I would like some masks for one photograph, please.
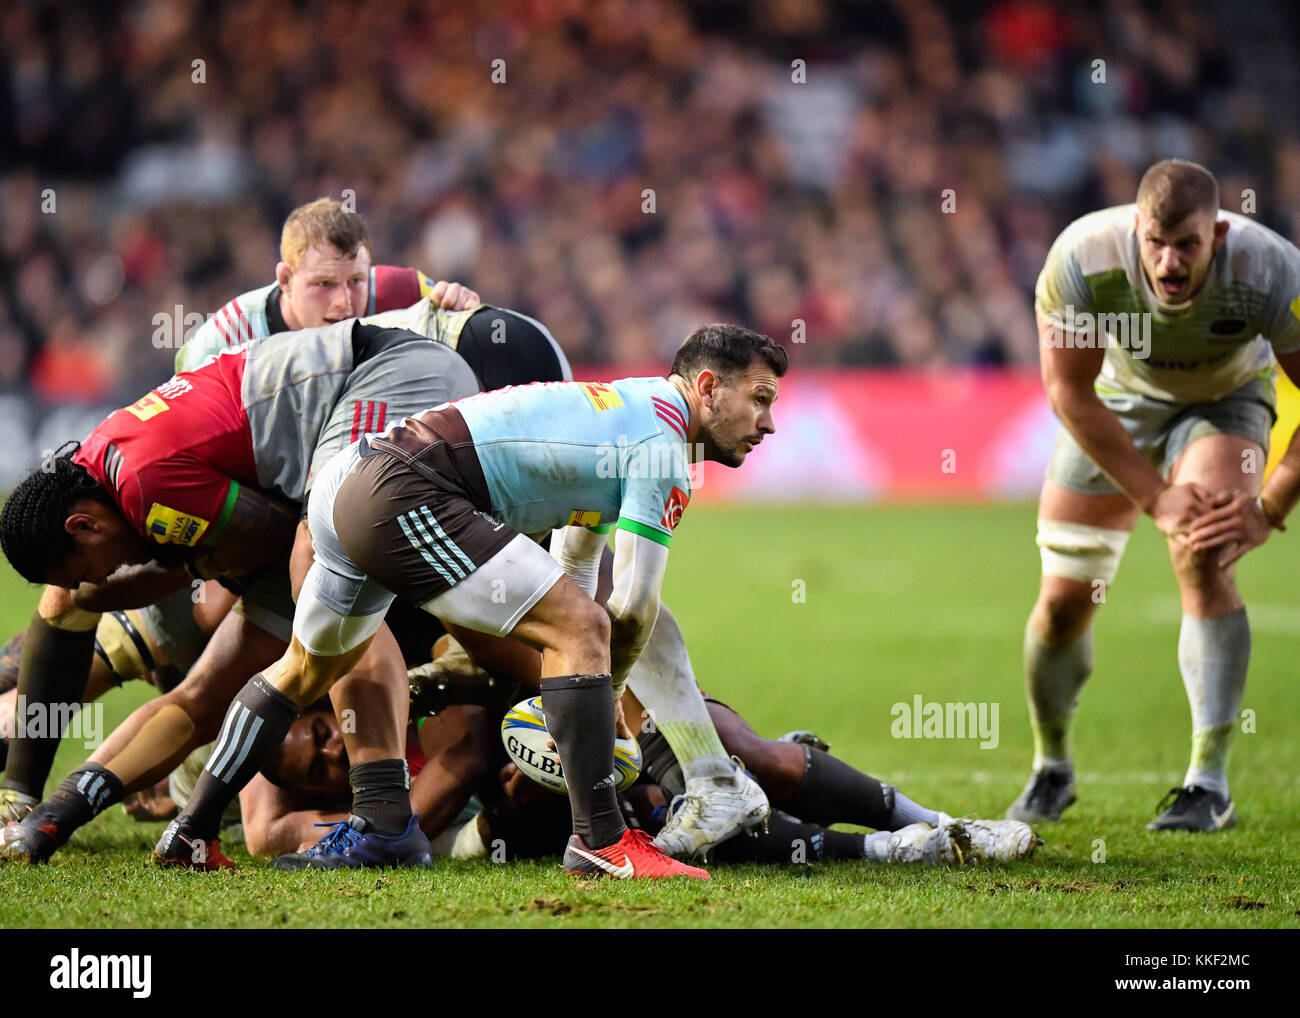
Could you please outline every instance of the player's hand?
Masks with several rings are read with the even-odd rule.
[[[615,702],[615,732],[617,737],[630,740],[634,738],[626,722],[621,699]]]
[[[443,310],[456,311],[467,310],[478,307],[482,304],[478,293],[460,283],[438,280],[430,294],[429,299],[432,305]]]
[[[1149,511],[1157,527],[1167,536],[1184,543],[1186,531],[1199,518],[1226,503],[1232,496],[1228,493],[1215,493],[1201,485],[1192,482],[1178,485],[1167,485],[1152,502]]]
[[[1240,494],[1225,504],[1201,516],[1192,523],[1185,536],[1185,542],[1190,551],[1201,552],[1227,545],[1216,561],[1220,568],[1225,568],[1238,560],[1248,551],[1264,542],[1273,528],[1256,498],[1248,494]]]

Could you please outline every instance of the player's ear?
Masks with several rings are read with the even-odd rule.
[[[64,527],[65,531],[74,536],[85,533],[91,533],[99,529],[98,522],[90,512],[71,512],[65,520]]]
[[[1226,242],[1226,238],[1230,227],[1229,221],[1225,219],[1214,222],[1214,234],[1212,242],[1212,250],[1216,251]]]
[[[700,371],[695,380],[695,389],[704,406],[711,407],[715,390],[718,384],[718,375],[707,368]]]
[[[276,281],[282,290],[287,290],[292,276],[292,270],[286,261],[279,261],[276,267]]]

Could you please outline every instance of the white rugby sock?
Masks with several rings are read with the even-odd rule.
[[[1178,660],[1191,711],[1193,726],[1192,751],[1183,786],[1198,785],[1228,797],[1227,763],[1244,692],[1251,647],[1249,623],[1244,608],[1220,618],[1198,618],[1184,613],[1179,637]]]
[[[1073,641],[1057,645],[1049,644],[1037,634],[1031,619],[1026,628],[1024,644],[1024,661],[1027,694],[1035,747],[1034,770],[1049,769],[1071,771],[1070,730],[1079,694],[1093,668],[1093,652],[1091,630],[1087,630]]]
[[[628,686],[649,714],[657,730],[663,734],[682,768],[685,781],[734,776],[735,768],[721,743],[695,679],[682,633],[670,611],[662,604],[651,638],[628,675]],[[628,723],[635,733],[640,719],[628,718]]]

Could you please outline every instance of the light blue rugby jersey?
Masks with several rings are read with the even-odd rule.
[[[676,387],[663,377],[621,379],[610,383],[551,382],[512,387],[464,398],[455,403],[472,436],[496,514],[516,531],[535,535],[566,524],[598,528],[617,522],[618,527],[666,545],[690,497],[690,462],[686,441],[687,407]]]

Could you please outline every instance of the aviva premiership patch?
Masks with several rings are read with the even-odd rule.
[[[183,513],[158,503],[153,503],[146,520],[146,530],[149,536],[158,543],[168,543],[194,547],[209,527],[209,521],[200,517]]]
[[[606,384],[584,382],[580,384],[583,391],[595,409],[600,412],[625,405],[616,391]]]

